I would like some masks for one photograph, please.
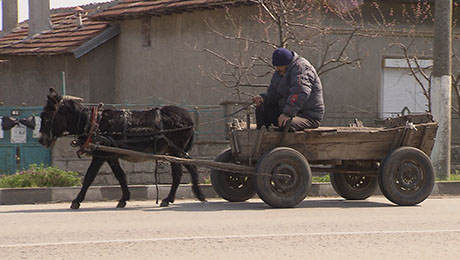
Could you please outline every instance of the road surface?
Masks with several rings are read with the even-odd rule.
[[[116,202],[84,202],[79,210],[69,210],[69,203],[30,205],[0,206],[0,259],[201,259],[393,259],[460,259],[460,197],[430,198],[419,206],[407,207],[395,206],[383,197],[376,196],[364,201],[346,201],[340,198],[309,198],[293,209],[272,209],[257,198],[244,203],[231,203],[221,200],[211,200],[206,203],[189,200],[179,200],[168,208],[160,208],[152,201],[130,201],[125,209],[115,209]]]

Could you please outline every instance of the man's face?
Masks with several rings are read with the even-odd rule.
[[[284,65],[282,66],[275,66],[275,70],[281,75],[284,76],[286,73],[288,65]]]

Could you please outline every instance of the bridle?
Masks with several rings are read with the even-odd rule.
[[[53,134],[53,128],[55,120],[55,118],[58,112],[62,105],[62,100],[58,102],[56,106],[57,107],[56,112],[47,111],[43,111],[42,114],[46,114],[49,116],[50,120],[49,133],[48,138],[52,141],[49,143],[54,143],[58,137]]]
[[[71,100],[71,98],[68,98],[64,97],[59,101],[58,101],[56,105],[55,104],[56,110],[55,112],[48,111],[44,111],[41,113],[47,114],[50,118],[49,136],[48,137],[51,141],[51,143],[54,143],[59,136],[56,136],[53,132],[54,125],[56,116],[59,112],[59,110],[63,107],[65,99],[66,100]],[[80,115],[77,123],[77,127],[79,124],[82,116]],[[60,136],[67,136],[74,135],[69,133],[70,134],[64,134]]]

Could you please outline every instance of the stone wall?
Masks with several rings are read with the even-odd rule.
[[[52,165],[60,169],[70,171],[74,171],[83,177],[91,162],[91,156],[82,156],[81,160],[76,154],[78,148],[70,147],[71,138],[59,138],[52,150]],[[121,167],[125,170],[127,177],[128,185],[145,184],[155,184],[155,178],[154,172],[155,162],[133,163],[121,160]],[[190,154],[192,158],[213,160],[217,154],[230,146],[226,140],[221,141],[205,142],[203,141],[195,142],[192,150]],[[106,162],[102,167],[95,180],[93,185],[117,185],[118,183],[109,166]],[[159,183],[171,183],[170,164],[166,162],[160,162],[158,172],[159,173],[158,180]],[[199,179],[200,183],[209,182],[209,169],[198,166],[199,174]],[[190,176],[184,167],[181,183],[191,183]]]

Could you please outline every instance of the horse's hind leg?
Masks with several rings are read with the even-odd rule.
[[[84,177],[82,188],[76,198],[72,201],[71,208],[73,209],[77,209],[80,207],[80,203],[84,200],[86,193],[88,189],[94,180],[97,174],[97,173],[105,161],[105,160],[101,158],[93,157],[90,165]]]
[[[169,204],[174,202],[177,189],[180,183],[180,182],[182,175],[182,169],[181,164],[175,163],[171,163],[172,179],[172,185],[169,193],[167,197],[168,198],[163,199],[160,205],[160,207],[167,207]]]
[[[184,164],[184,166],[189,172],[191,176],[192,186],[192,190],[194,193],[197,199],[203,202],[207,201],[206,200],[204,195],[201,190],[199,186],[198,177],[198,171],[196,166],[194,165],[190,165]]]
[[[122,190],[122,196],[117,205],[117,208],[124,208],[126,205],[126,200],[127,202],[130,198],[130,193],[127,184],[126,180],[125,173],[121,167],[118,159],[109,159],[107,161],[120,185]]]

